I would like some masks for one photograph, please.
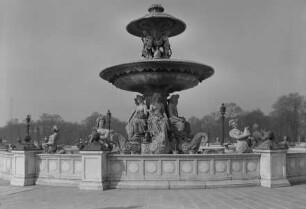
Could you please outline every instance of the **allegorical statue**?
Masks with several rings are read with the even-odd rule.
[[[154,55],[153,48],[153,38],[145,31],[143,32],[143,36],[142,38],[143,44],[142,57],[145,58],[153,58],[153,53]]]
[[[53,134],[49,136],[45,142],[44,146],[45,148],[45,152],[49,154],[53,154],[57,152],[57,147],[59,135],[58,133],[59,131],[58,127],[56,126],[57,125],[53,126]]]
[[[252,146],[253,148],[258,146],[259,145],[265,140],[264,138],[264,134],[263,132],[259,130],[259,126],[256,122],[254,125],[253,123],[252,130],[252,135],[253,139],[252,142]]]
[[[8,146],[3,143],[3,140],[0,136],[0,151],[3,151],[6,150],[4,151],[8,150]]]
[[[168,37],[169,36],[163,36],[163,58],[170,58],[172,54],[172,51],[170,47],[170,43]]]
[[[145,100],[143,96],[139,95],[137,95],[135,99],[136,107],[129,119],[127,124],[126,129],[128,136],[129,141],[141,142],[145,136],[145,133],[147,128],[147,124],[148,112],[147,105],[145,104]]]
[[[154,59],[158,59],[163,58],[164,49],[163,46],[163,38],[161,37],[156,37],[154,40],[153,45]]]
[[[152,99],[149,110],[148,126],[148,130],[150,133],[152,140],[150,147],[151,152],[156,153],[167,153],[170,151],[168,135],[168,131],[170,130],[170,126],[166,112],[166,108],[162,102],[162,97],[160,93],[154,93],[152,97]]]
[[[159,36],[155,36],[154,38],[145,31],[143,31],[142,39],[143,45],[142,55],[140,55],[144,58],[146,58],[153,59],[151,58],[157,59],[166,58],[170,58],[172,54],[172,51],[170,47],[170,43],[167,35]]]
[[[95,150],[110,151],[112,150],[112,146],[110,142],[111,134],[114,132],[106,127],[106,123],[108,119],[107,116],[101,116],[97,118],[96,122],[96,126],[93,130],[91,134],[89,142],[83,149],[84,150]]]
[[[271,131],[267,131],[266,133],[265,131],[264,139],[265,141],[258,146],[253,149],[260,150],[275,150],[284,149],[288,149],[288,146],[277,142],[274,137],[274,133]]]
[[[173,152],[185,153],[197,153],[198,150],[202,139],[203,139],[207,138],[207,134],[203,132],[198,133],[192,137],[191,132],[190,124],[186,120],[184,117],[179,117],[177,107],[178,103],[179,95],[175,94],[172,94],[168,100],[168,112],[169,118],[171,125],[171,138],[172,148]]]
[[[179,140],[183,139],[189,136],[190,132],[191,132],[190,125],[186,120],[184,117],[182,117],[178,116],[178,112],[177,108],[179,96],[178,94],[173,94],[168,100],[168,109],[169,119],[172,126],[173,127],[172,130],[174,134],[174,137],[178,139]]]
[[[232,128],[229,133],[230,137],[236,140],[237,141],[236,146],[236,152],[241,153],[247,153],[252,152],[252,150],[249,145],[248,138],[249,138],[251,134],[247,127],[245,127],[243,132],[238,129],[238,120],[236,119],[231,119],[229,122],[229,126],[233,127]]]

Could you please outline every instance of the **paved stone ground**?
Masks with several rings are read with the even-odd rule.
[[[207,189],[205,190],[196,189],[180,190],[124,190],[118,189],[103,191],[82,191],[77,188],[72,188],[44,186],[17,187],[8,185],[7,182],[0,181],[0,208],[7,209],[19,208],[26,209],[33,209],[37,208],[42,209],[82,208],[83,209],[177,209],[181,208],[192,209],[268,209],[306,209],[306,185],[298,185],[290,187],[272,189],[260,187]]]

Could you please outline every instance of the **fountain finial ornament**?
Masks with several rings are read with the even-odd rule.
[[[159,13],[164,12],[164,8],[160,5],[162,4],[152,4],[149,8],[148,10],[150,13],[155,12],[161,12]]]

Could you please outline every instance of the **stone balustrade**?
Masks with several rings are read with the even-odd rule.
[[[12,153],[5,151],[0,151],[0,177],[1,179],[10,180],[12,178],[13,172],[13,157],[14,157],[13,153]]]
[[[231,186],[254,185],[260,185],[259,160],[261,159],[259,154],[218,154],[214,155],[107,155],[107,177],[110,188],[135,188],[139,187],[144,188],[205,188],[222,186],[223,187]]]
[[[78,186],[81,179],[82,169],[82,159],[81,155],[77,154],[37,154],[36,178],[37,176],[36,184],[53,185],[64,186],[62,185],[69,186]]]
[[[10,152],[4,151],[0,151],[0,179],[11,180],[11,184],[22,186],[37,184],[63,186],[73,186],[85,189],[132,188],[162,188],[166,189],[179,188],[202,188],[223,187],[246,186],[266,186],[270,187],[279,186],[287,186],[291,184],[306,182],[306,152],[270,152],[238,154],[200,154],[190,155],[186,154],[174,155],[128,155],[110,154],[103,152],[86,152],[79,154],[41,154],[36,152],[24,151],[16,151]],[[280,181],[286,181],[291,183],[279,185]],[[272,184],[264,184],[269,181]]]
[[[299,183],[306,182],[306,152],[294,152],[290,153],[291,152],[287,153],[287,166],[286,164],[287,170],[287,177],[290,183]]]

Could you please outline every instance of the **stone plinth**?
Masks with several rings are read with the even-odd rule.
[[[225,187],[260,186],[260,168],[259,166],[260,154],[248,153],[246,154],[216,154],[202,155],[178,154],[180,155],[170,154],[142,155],[111,155],[107,156],[107,179],[109,183],[109,188],[123,188],[162,189],[187,189],[195,188],[200,189],[208,188]]]
[[[298,153],[297,151],[293,152],[290,152],[290,148],[287,154],[287,178],[291,184],[295,184],[306,183],[306,152],[302,152]]]
[[[81,151],[80,153],[82,156],[82,179],[80,184],[79,187],[81,190],[103,190],[107,189],[106,174],[107,174],[106,161],[106,156],[108,152],[104,151]]]
[[[260,164],[261,186],[266,187],[272,188],[273,187],[281,187],[290,186],[290,184],[287,178],[286,169],[286,156],[287,150],[254,150],[254,152],[262,154],[261,155]]]
[[[36,180],[36,184],[44,185],[63,186],[74,186],[78,187],[81,180],[82,168],[82,156],[78,154],[38,154],[36,160],[36,174],[37,178]]]
[[[27,151],[12,151],[13,155],[14,153],[13,160],[13,165],[12,170],[13,168],[13,174],[12,178],[10,181],[11,186],[12,185],[21,186],[35,185],[36,171],[36,154],[37,154],[41,153],[41,150],[31,150]]]

